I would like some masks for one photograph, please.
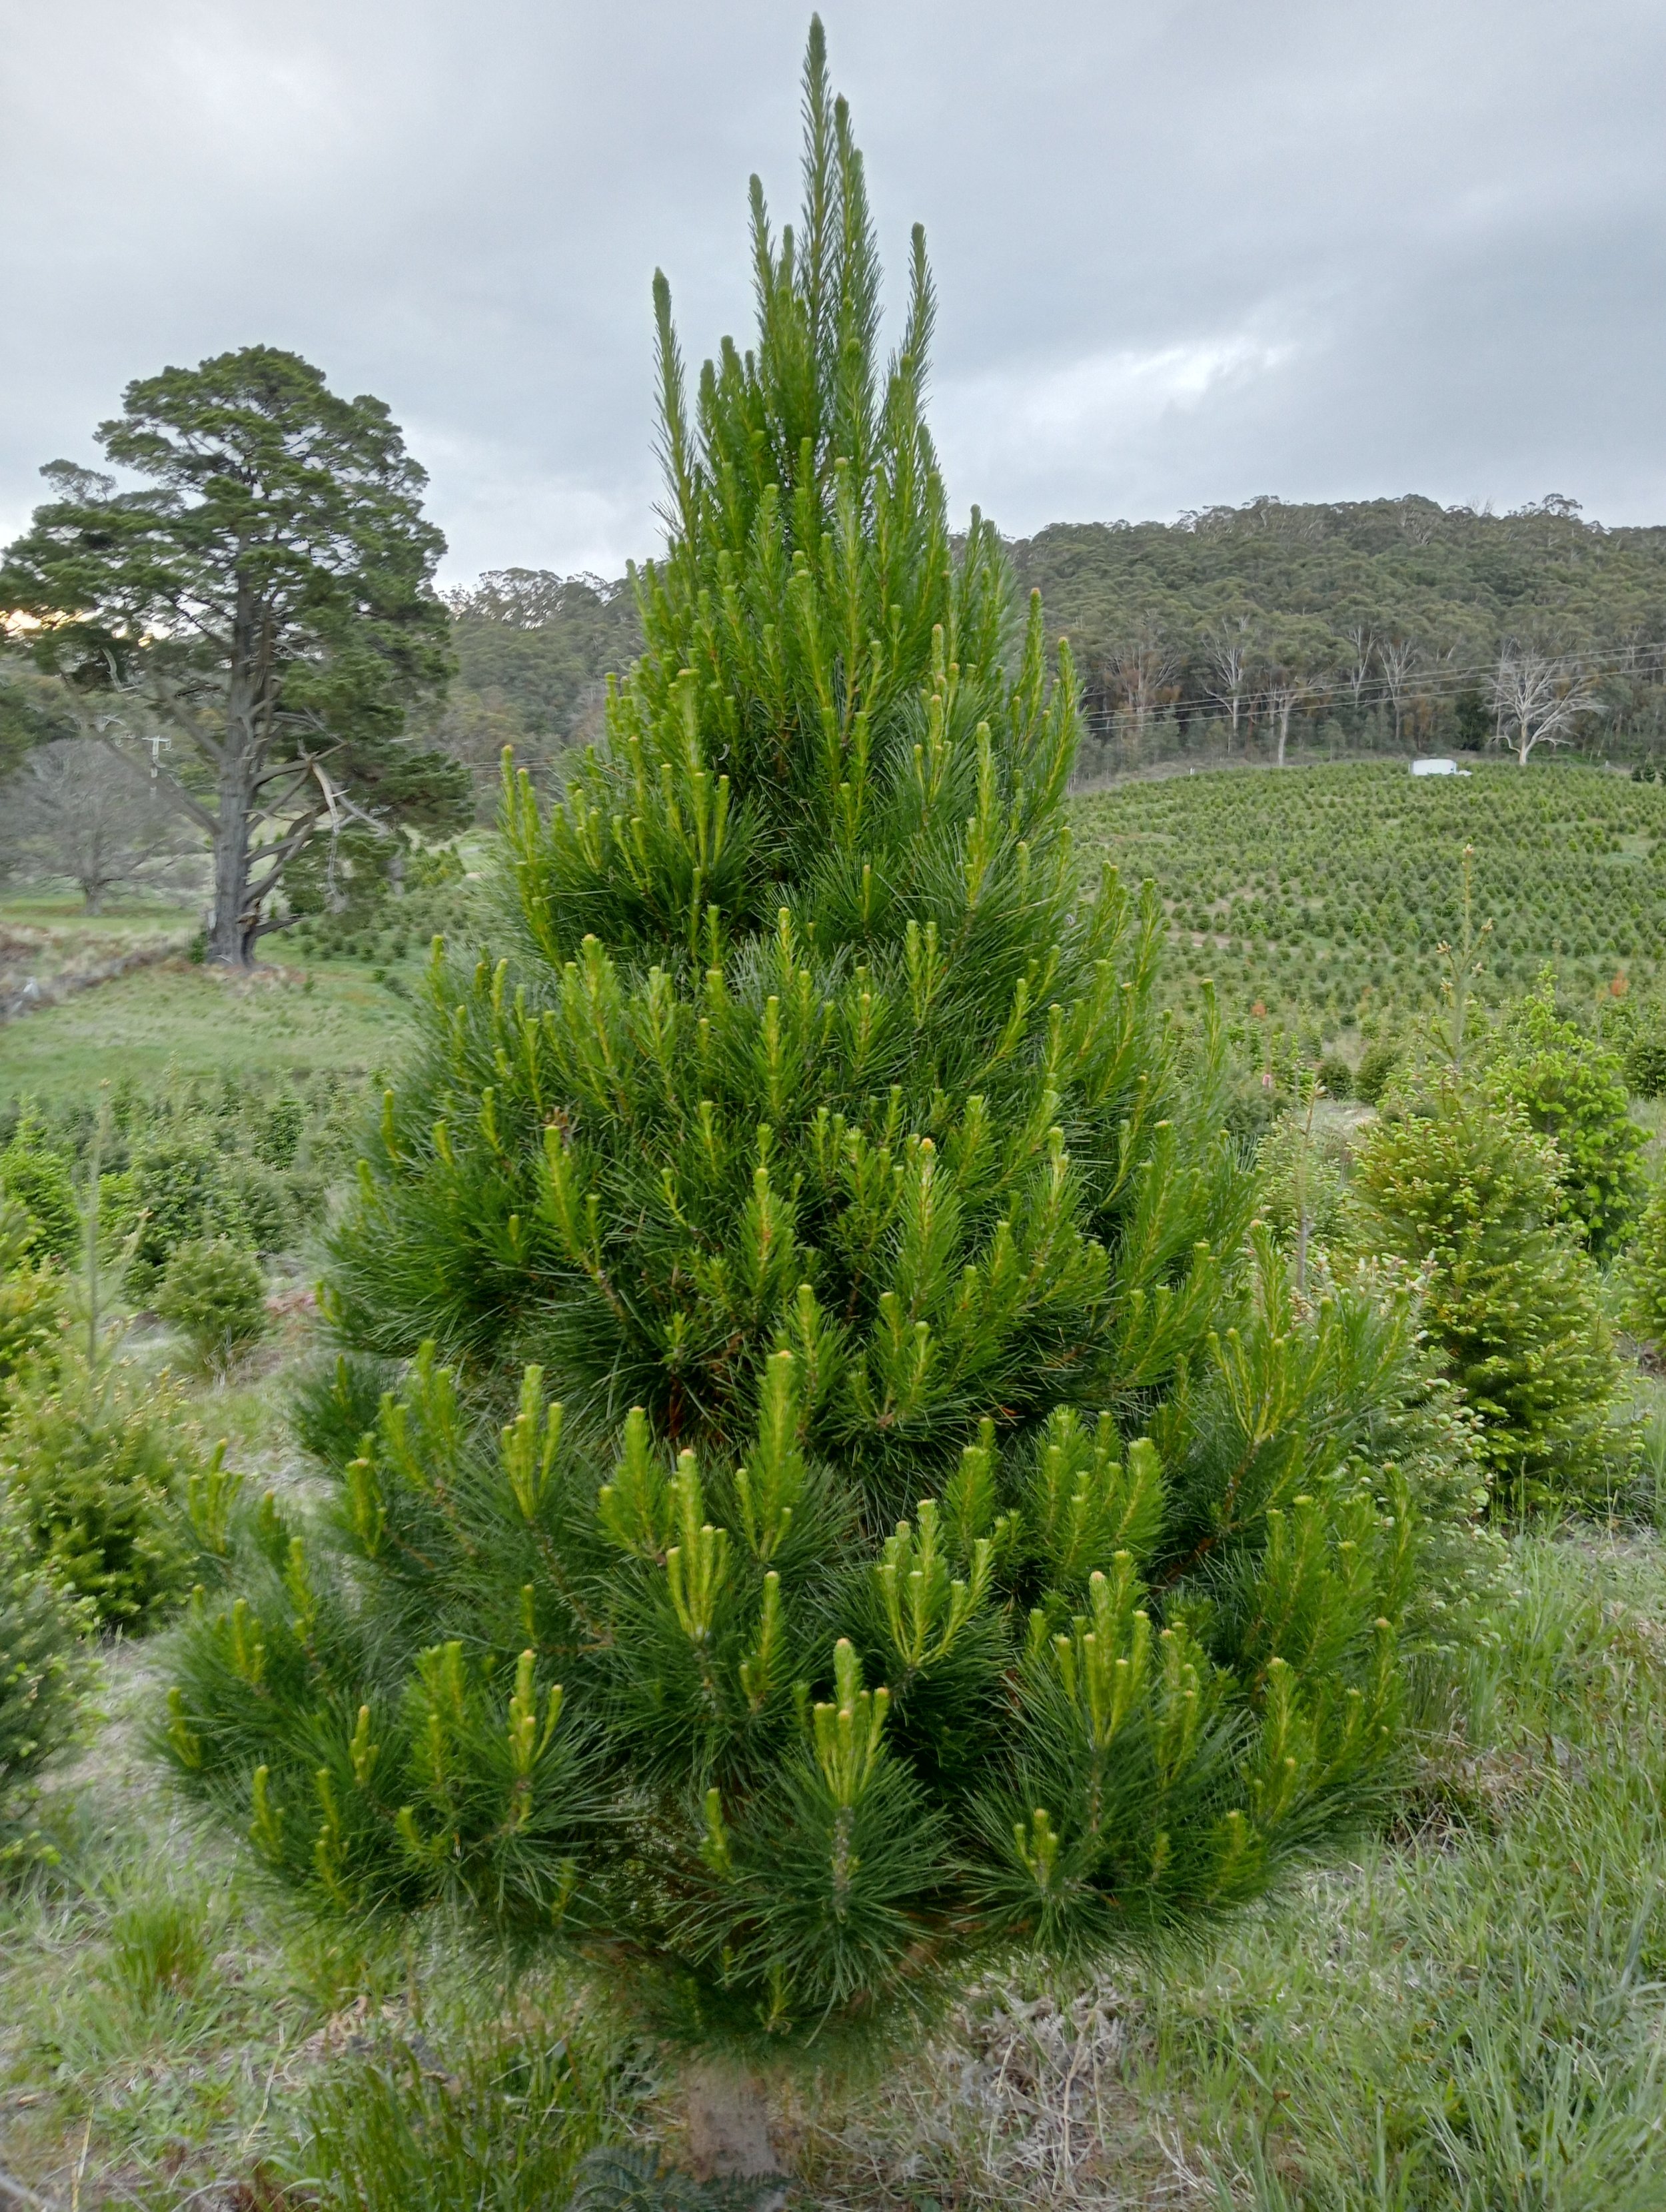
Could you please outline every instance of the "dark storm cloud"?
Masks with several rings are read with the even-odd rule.
[[[824,0],[836,79],[851,95],[892,267],[915,216],[927,223],[942,301],[933,414],[953,495],[1022,532],[1052,519],[1157,514],[1257,493],[1344,497],[1414,489],[1507,505],[1556,489],[1609,521],[1666,519],[1666,428],[1657,392],[1666,320],[1666,135],[1660,118],[1666,8],[1612,0],[1283,4],[1178,0]],[[9,219],[0,352],[0,536],[25,520],[41,459],[90,454],[88,433],[131,375],[257,339],[296,347],[344,387],[386,397],[429,470],[456,575],[511,561],[611,569],[654,539],[648,283],[656,262],[671,275],[686,348],[697,357],[746,318],[744,192],[757,167],[781,216],[796,199],[796,74],[808,9],[773,0],[333,0],[331,5],[0,0],[0,174]]]

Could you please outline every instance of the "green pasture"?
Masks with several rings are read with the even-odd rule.
[[[361,970],[340,966],[243,983],[183,963],[127,975],[14,1021],[0,1030],[0,1098],[26,1094],[44,1099],[82,1093],[109,1077],[126,1076],[145,1088],[169,1078],[231,1070],[247,1075],[386,1068],[398,1056],[408,1023],[408,1007]]]

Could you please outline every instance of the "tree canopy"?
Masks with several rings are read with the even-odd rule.
[[[120,415],[100,427],[98,442],[112,467],[143,480],[137,489],[64,461],[42,471],[55,492],[0,563],[0,606],[40,666],[60,675],[85,724],[118,749],[143,752],[180,809],[210,838],[216,866],[210,957],[243,965],[260,936],[282,922],[271,903],[288,865],[315,836],[347,820],[438,828],[461,818],[467,781],[453,760],[404,739],[407,709],[442,685],[449,663],[447,617],[430,585],[444,539],[421,512],[424,478],[380,400],[331,394],[321,372],[291,353],[256,345],[131,384]]]

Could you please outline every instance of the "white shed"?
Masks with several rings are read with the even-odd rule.
[[[1409,763],[1410,772],[1413,776],[1441,776],[1462,774],[1453,759],[1438,757],[1414,758]]]

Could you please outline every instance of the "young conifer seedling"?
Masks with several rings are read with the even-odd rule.
[[[263,1508],[239,1591],[185,1631],[167,1730],[172,1759],[289,1877],[348,1911],[463,1899],[507,1935],[572,1945],[710,2078],[900,2033],[976,1970],[1023,1954],[1073,1966],[1207,1923],[1350,1826],[1379,1798],[1400,1739],[1403,1633],[1429,1545],[1410,1467],[1420,1371],[1404,1306],[1320,1279],[1301,1297],[1254,1217],[1255,1186],[1223,1131],[1226,1079],[1213,1037],[1177,1034],[1156,994],[1163,917],[1153,896],[1078,881],[1064,812],[1079,718],[1068,654],[1049,665],[1038,604],[1015,614],[997,535],[977,514],[957,539],[921,410],[933,295],[918,231],[897,350],[880,357],[879,277],[861,162],[815,25],[808,50],[802,223],[777,233],[753,181],[754,341],[725,344],[690,395],[663,280],[656,283],[667,546],[638,580],[647,651],[610,698],[606,735],[550,807],[508,775],[500,921],[477,962],[435,951],[416,1062],[387,1102],[334,1250],[326,1305],[343,1357],[302,1410],[305,1435],[336,1476],[336,1504],[316,1519]]]

